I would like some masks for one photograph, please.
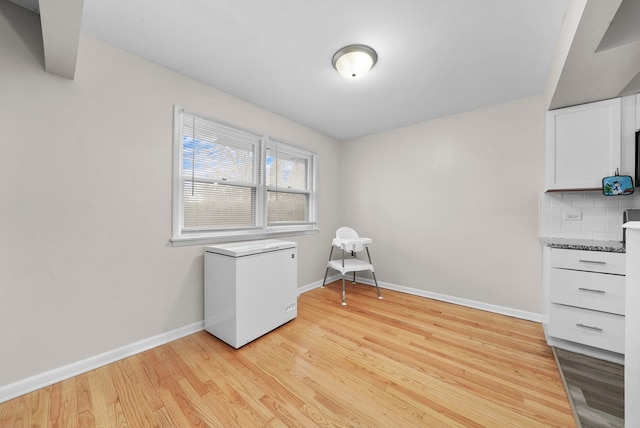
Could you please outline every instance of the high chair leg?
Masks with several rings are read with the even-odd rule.
[[[322,286],[323,289],[325,286],[326,281],[329,269],[329,267],[327,267],[323,281]]]
[[[374,281],[378,297],[378,299],[383,299],[380,292],[377,281],[374,270],[373,272],[372,270],[372,274]]]
[[[346,300],[345,279],[343,274],[342,277],[342,301],[341,305],[344,306],[346,306],[347,305]]]
[[[322,288],[324,288],[326,281],[329,269],[329,266],[327,266],[327,267],[323,281],[322,286]],[[330,262],[332,258],[333,248],[334,248],[332,244],[330,251],[329,260]]]

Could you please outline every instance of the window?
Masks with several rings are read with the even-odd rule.
[[[266,171],[267,209],[267,223],[270,225],[304,223],[309,222],[309,209],[311,196],[309,171],[312,158],[308,153],[282,143],[269,141],[266,150]]]
[[[173,240],[175,244],[201,243],[307,233],[315,230],[315,153],[191,113],[175,107],[173,227]]]

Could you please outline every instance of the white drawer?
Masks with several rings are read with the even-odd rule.
[[[622,315],[625,315],[625,276],[619,275],[588,272],[551,268],[551,279],[550,297],[552,303],[558,303]]]
[[[625,320],[624,316],[611,314],[556,304],[552,304],[550,310],[549,335],[555,337],[623,354],[624,352]]]
[[[625,253],[619,253],[603,252],[595,251],[571,250],[551,248],[551,267],[587,271],[606,273],[611,273],[625,275]]]

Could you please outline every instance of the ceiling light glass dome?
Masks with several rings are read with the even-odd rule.
[[[365,45],[350,45],[339,50],[333,55],[332,63],[335,69],[343,76],[351,79],[360,78],[370,70],[377,63],[377,54],[373,49]]]

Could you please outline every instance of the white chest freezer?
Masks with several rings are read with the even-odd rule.
[[[276,240],[254,241],[224,244],[206,247],[204,269],[204,300],[205,330],[234,347],[238,348],[297,317],[297,250],[295,242]]]

